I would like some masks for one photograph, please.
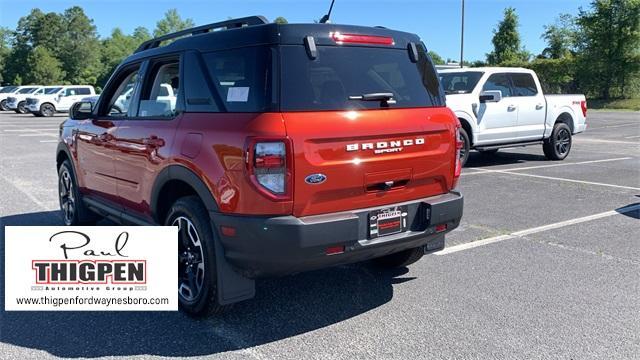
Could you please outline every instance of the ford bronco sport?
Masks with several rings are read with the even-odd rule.
[[[254,279],[287,274],[372,259],[381,266],[405,266],[444,246],[444,234],[458,226],[462,213],[463,197],[454,190],[461,171],[458,120],[445,105],[445,96],[424,45],[416,35],[380,28],[325,24],[273,24],[260,17],[246,17],[194,28],[147,41],[116,69],[97,102],[78,102],[72,109],[70,118],[61,125],[57,156],[60,202],[66,225],[86,224],[96,220],[95,214],[120,223],[179,226],[179,299],[182,310],[199,315],[220,311],[224,305],[254,297]]]

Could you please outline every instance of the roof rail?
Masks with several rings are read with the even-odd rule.
[[[251,16],[247,17],[227,20],[191,28],[161,36],[147,41],[141,44],[135,52],[136,53],[146,50],[159,47],[162,42],[172,39],[189,35],[196,35],[209,32],[218,29],[225,29],[239,28],[245,26],[260,25],[267,24],[268,20],[262,16]]]

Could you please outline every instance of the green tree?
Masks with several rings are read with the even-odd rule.
[[[97,84],[103,87],[113,71],[121,63],[123,59],[132,54],[140,45],[143,42],[150,39],[150,35],[147,29],[143,27],[139,27],[134,30],[132,35],[125,35],[120,28],[113,29],[110,37],[102,41],[101,52],[101,62],[103,66],[103,71],[99,78]]]
[[[170,9],[164,14],[164,18],[158,21],[156,25],[156,29],[154,31],[154,37],[158,37],[164,35],[182,30],[189,28],[194,27],[194,23],[192,19],[188,18],[183,20],[180,16],[176,8]]]
[[[35,8],[27,15],[19,19],[16,30],[9,35],[11,39],[11,51],[6,55],[2,72],[3,81],[15,84],[26,82],[28,77],[20,75],[25,71],[24,66],[28,60],[29,56],[35,47],[40,46],[44,47],[54,54],[59,53],[60,47],[60,34],[64,32],[63,20],[57,13],[44,13],[40,10]]]
[[[561,14],[555,21],[553,24],[543,26],[545,30],[541,37],[546,41],[547,46],[543,51],[541,55],[546,58],[557,59],[572,55],[575,51],[575,46],[578,35],[578,31],[575,26],[575,20],[571,14]]]
[[[100,54],[100,43],[97,34],[96,27],[91,19],[86,16],[82,8],[78,6],[75,6],[65,10],[62,16],[63,18],[65,31],[59,35],[61,44],[58,57],[62,64],[62,68],[66,74],[65,80],[70,83],[79,84],[95,84],[101,71]]]
[[[281,16],[277,17],[273,22],[279,24],[288,24],[288,23],[287,19]]]
[[[445,64],[445,60],[437,53],[434,51],[428,51],[428,53],[432,60],[435,66],[436,65],[441,65]]]
[[[584,89],[604,99],[610,99],[613,95],[623,97],[628,96],[628,84],[637,83],[640,71],[640,0],[592,0],[591,9],[587,11],[581,9],[577,19],[577,23],[580,29],[580,36],[578,45],[579,55],[579,78]]]
[[[492,41],[494,49],[491,53],[487,54],[487,63],[497,65],[507,62],[520,61],[527,61],[530,56],[528,52],[521,47],[520,36],[518,30],[518,17],[514,8],[509,7],[504,10],[504,19],[498,24],[498,28],[493,31],[494,35]]]
[[[52,85],[61,83],[64,77],[64,73],[62,69],[60,61],[44,46],[36,46],[29,54],[25,68],[26,71],[22,74],[25,82],[31,84]]]
[[[12,35],[12,33],[9,29],[4,27],[0,27],[0,85],[4,83],[4,79],[3,75],[5,67],[6,60],[9,56],[11,52],[11,47],[10,43]]]

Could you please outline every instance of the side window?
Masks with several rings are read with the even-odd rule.
[[[109,98],[108,107],[101,109],[101,116],[105,116],[117,118],[122,118],[127,116],[128,111],[133,95],[138,78],[139,67],[135,67],[127,70],[120,78],[120,82],[112,93],[110,89],[107,89]]]
[[[90,89],[85,87],[86,88],[76,88],[78,96],[79,95],[89,95],[91,94]]]
[[[483,88],[483,91],[494,90],[500,90],[503,97],[508,97],[513,95],[512,92],[510,83],[509,78],[506,74],[492,74],[487,80]]]
[[[206,53],[202,54],[212,80],[220,97],[222,103],[228,112],[257,112],[268,111],[271,105],[272,94],[271,83],[271,50],[265,47],[248,47],[237,49]]]
[[[534,80],[532,75],[527,73],[512,73],[511,77],[513,84],[515,96],[533,96],[537,95],[538,91]]]
[[[150,66],[151,70],[144,83],[142,90],[138,112],[138,117],[172,117],[175,115],[177,99],[180,86],[179,63],[176,58],[175,60],[158,62]]]
[[[33,94],[37,95],[44,94],[44,89],[40,89],[38,90]]]
[[[65,95],[63,96],[72,96],[77,95],[77,89],[75,88],[67,88],[65,91]]]

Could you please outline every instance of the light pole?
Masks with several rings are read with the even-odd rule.
[[[464,38],[464,22],[465,4],[465,0],[462,0],[461,15],[461,38],[460,57],[460,66],[462,69],[463,65],[463,58]]]

